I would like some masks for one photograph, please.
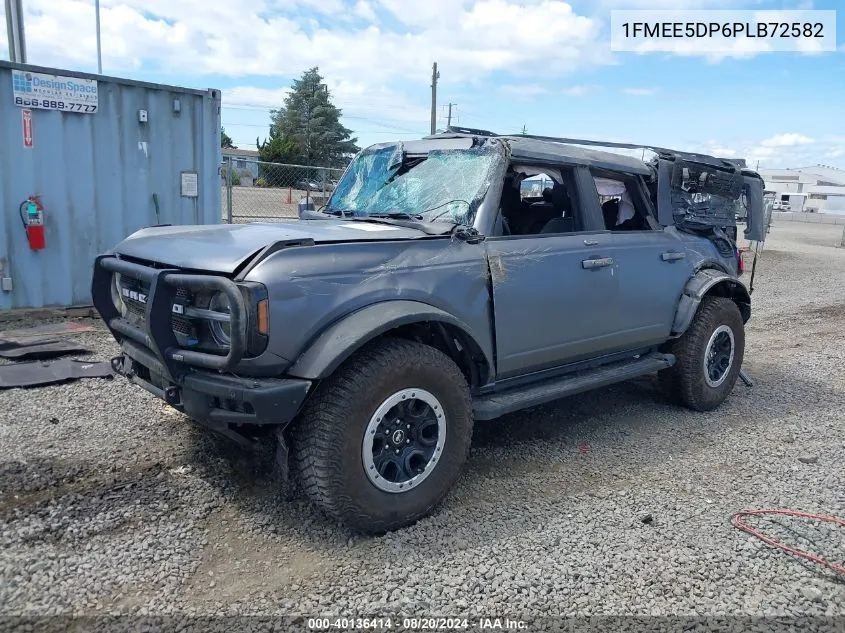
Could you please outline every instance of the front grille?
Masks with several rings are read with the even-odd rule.
[[[149,299],[149,286],[142,281],[121,276],[120,286],[121,296],[127,309],[126,319],[139,327],[144,327],[146,318],[146,303]],[[196,340],[197,336],[196,328],[190,320],[174,314],[171,318],[171,325],[175,333],[187,339],[184,343]],[[189,305],[192,299],[191,293],[186,288],[176,288],[176,303],[185,306]]]

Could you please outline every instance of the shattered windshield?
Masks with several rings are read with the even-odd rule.
[[[356,217],[381,216],[393,217],[406,216],[425,222],[446,222],[470,225],[477,210],[495,174],[497,162],[504,159],[498,144],[486,143],[473,148],[440,150],[433,149],[426,154],[415,155],[405,152],[403,143],[364,150],[356,157],[338,184],[323,212]]]

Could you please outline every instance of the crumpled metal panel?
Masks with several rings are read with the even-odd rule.
[[[220,162],[220,91],[200,91],[60,70],[0,62],[0,137],[4,140],[0,158],[0,198],[3,218],[0,229],[0,277],[12,277],[13,291],[0,291],[0,309],[90,304],[91,266],[94,258],[138,229],[155,224],[211,224],[220,222],[221,190],[218,169]],[[12,69],[98,80],[99,110],[91,114],[32,109],[33,148],[23,147],[21,109],[13,104]],[[40,194],[45,210],[46,249],[31,251],[18,213],[20,204],[31,194]],[[181,197],[181,171],[198,173],[198,197]],[[138,110],[147,110],[147,123],[139,122]],[[180,99],[180,113],[174,112],[173,99]]]
[[[263,283],[269,287],[271,329],[283,323],[283,334],[270,337],[268,352],[284,358],[293,359],[328,326],[363,308],[392,300],[415,301],[444,311],[466,325],[466,333],[473,338],[488,359],[495,358],[490,327],[490,282],[484,243],[470,244],[453,237],[445,236],[431,239],[321,244],[310,247],[285,249],[274,253],[247,274],[245,280]]]

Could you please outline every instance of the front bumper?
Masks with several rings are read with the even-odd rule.
[[[106,255],[96,259],[92,284],[92,296],[95,307],[122,348],[122,354],[112,359],[112,368],[135,383],[200,423],[222,431],[230,425],[285,425],[296,416],[312,384],[309,380],[241,377],[231,373],[245,353],[248,314],[244,299],[235,283],[225,277],[212,275],[186,274],[179,270],[154,268]],[[229,299],[231,307],[231,344],[226,356],[181,348],[172,328],[171,317],[178,288],[223,292]],[[111,288],[113,272],[145,282],[149,288],[144,318],[140,325],[123,318],[112,301]]]
[[[112,367],[115,371],[203,425],[218,430],[223,430],[232,425],[286,425],[297,415],[311,386],[311,381],[291,378],[249,378],[198,370],[188,372],[173,380],[167,378],[164,374],[164,367],[150,354],[130,341],[123,341],[122,346],[123,354],[112,359]]]

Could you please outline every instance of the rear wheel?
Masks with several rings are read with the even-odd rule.
[[[724,401],[733,389],[743,362],[745,341],[744,328],[741,314],[735,303],[728,298],[707,296],[703,299],[691,325],[683,335],[669,344],[666,351],[676,356],[676,365],[659,373],[660,385],[669,398],[693,410],[704,411],[715,409]]]
[[[348,360],[330,377],[321,383],[309,400],[293,431],[293,461],[299,483],[307,496],[329,515],[357,531],[368,533],[381,533],[408,525],[431,512],[458,478],[471,442],[472,420],[469,391],[464,376],[452,360],[438,350],[423,344],[397,339],[383,339],[365,348]]]

